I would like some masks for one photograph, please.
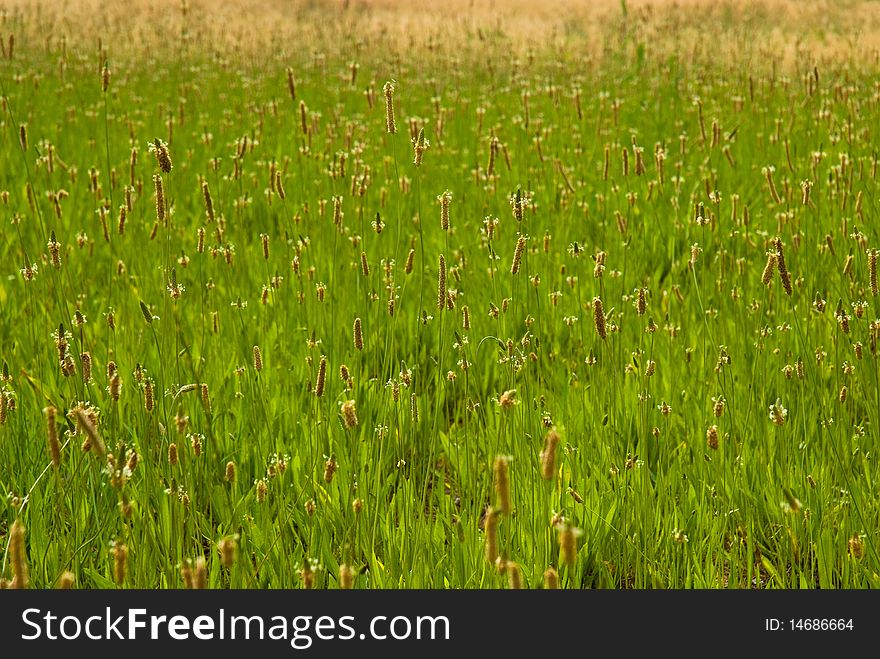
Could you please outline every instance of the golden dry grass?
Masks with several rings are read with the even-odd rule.
[[[141,57],[149,53],[164,54],[172,58],[182,43],[208,43],[218,52],[242,55],[258,59],[306,55],[319,50],[330,56],[337,52],[358,59],[378,52],[368,46],[381,42],[385,58],[431,58],[431,54],[480,59],[489,67],[498,57],[521,58],[549,49],[591,59],[618,52],[613,41],[625,35],[653,56],[679,55],[695,62],[721,62],[789,66],[807,56],[820,62],[851,60],[876,62],[880,56],[880,3],[868,0],[627,0],[560,0],[544,3],[521,0],[232,0],[224,3],[211,0],[137,0],[109,4],[100,0],[43,0],[37,12],[31,0],[8,0],[1,5],[3,25],[24,23],[27,39],[67,38],[74,44],[96,42],[99,36],[111,44],[114,58]]]

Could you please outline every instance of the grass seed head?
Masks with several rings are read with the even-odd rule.
[[[510,588],[516,590],[523,588],[522,574],[518,564],[512,561],[506,561],[505,570],[507,574]]]
[[[330,483],[333,479],[338,467],[338,464],[335,456],[330,456],[325,462],[324,475],[323,475],[325,482]]]
[[[339,568],[339,588],[348,590],[353,588],[354,573],[351,567],[346,564],[341,564]]]
[[[503,513],[508,514],[512,511],[510,490],[509,471],[509,458],[506,456],[496,456],[494,463],[494,483],[498,510]]]
[[[490,506],[485,513],[485,553],[486,559],[490,564],[495,565],[499,557],[498,548],[498,536],[497,538],[499,512]]]
[[[511,266],[511,274],[516,274],[519,272],[523,254],[525,250],[527,237],[519,234],[517,241]]]
[[[719,433],[717,425],[711,425],[707,430],[706,436],[707,438],[707,447],[713,450],[717,450],[719,445]]]
[[[114,579],[117,584],[121,586],[124,583],[126,576],[128,557],[128,549],[125,544],[117,543],[113,547],[112,552],[114,560]]]
[[[75,575],[69,571],[65,571],[59,578],[57,585],[57,588],[61,590],[68,590],[72,589],[75,585],[76,581]]]
[[[154,189],[156,201],[156,220],[157,224],[164,223],[166,218],[166,207],[163,180],[159,174],[154,174],[153,177]]]
[[[322,356],[320,360],[314,391],[314,395],[317,397],[322,397],[324,393],[326,381],[327,360],[325,356]]]
[[[353,327],[353,341],[355,349],[359,351],[363,350],[364,346],[363,338],[362,325],[361,319],[359,317],[355,319]]]
[[[446,295],[447,273],[446,260],[444,255],[440,253],[438,261],[438,277],[437,300],[437,307],[441,310],[446,307]]]
[[[170,173],[173,167],[167,143],[159,138],[155,138],[149,145],[149,149],[156,157],[159,168],[163,173]]]
[[[771,283],[774,272],[777,266],[777,255],[775,250],[769,250],[767,253],[767,260],[761,276],[761,281],[763,285],[767,286]]]
[[[880,250],[876,249],[872,249],[868,251],[868,261],[869,279],[871,294],[874,298],[880,295],[880,288],[878,288],[878,277],[877,268],[878,254],[880,254]]]
[[[422,163],[424,153],[430,145],[430,143],[426,138],[424,128],[420,128],[417,137],[413,138],[412,141],[414,149],[414,158],[413,162],[415,166],[420,167]]]
[[[56,418],[57,412],[55,407],[50,405],[43,410],[46,417],[47,427],[47,434],[49,450],[53,466],[57,468],[60,466],[61,458],[61,449],[58,434],[57,423]]]
[[[601,298],[597,296],[595,296],[592,303],[594,315],[594,323],[596,332],[599,337],[604,340],[607,336],[604,307]]]
[[[88,448],[92,449],[100,456],[106,455],[106,447],[96,427],[96,418],[80,405],[74,411],[76,422],[78,427],[85,432],[87,438]]]
[[[11,589],[26,589],[29,585],[29,573],[25,545],[25,529],[20,519],[15,519],[9,532],[9,542],[8,549],[13,572],[13,579],[11,583]]]
[[[776,252],[776,263],[778,272],[784,289],[787,295],[791,296],[793,291],[791,277],[787,267],[784,252],[784,247],[781,238],[776,237],[773,242]]]
[[[560,559],[571,568],[576,564],[577,547],[577,536],[580,531],[567,523],[562,525],[559,531]]]
[[[444,232],[449,230],[449,210],[452,194],[449,190],[447,190],[437,197],[439,203],[441,208],[441,228]]]
[[[224,568],[228,570],[233,567],[235,560],[235,556],[237,549],[237,539],[233,536],[229,536],[220,540],[217,547],[221,558],[221,562]]]
[[[545,571],[543,576],[544,578],[544,588],[549,590],[558,589],[559,585],[558,572],[552,567],[548,567]]]
[[[542,477],[546,480],[550,480],[554,478],[556,471],[556,453],[560,438],[558,433],[555,428],[552,428],[546,433],[544,447],[540,455]]]
[[[394,84],[390,81],[386,81],[383,87],[383,93],[385,100],[386,122],[386,132],[390,134],[396,134],[397,130],[395,121],[394,102],[393,96],[394,94]]]
[[[356,408],[354,400],[346,400],[341,407],[341,411],[344,425],[346,429],[351,429],[355,427],[359,424]]]
[[[195,567],[193,579],[193,585],[195,589],[207,589],[207,575],[208,577],[206,561],[203,556],[199,556],[195,562]]]

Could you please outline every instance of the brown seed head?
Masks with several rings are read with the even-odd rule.
[[[343,421],[345,428],[350,429],[356,427],[359,422],[356,411],[355,402],[354,400],[349,400],[342,403],[341,410]]]
[[[355,349],[359,350],[363,350],[364,345],[363,340],[362,325],[361,320],[359,317],[355,319],[353,327],[353,340]]]
[[[323,396],[326,380],[326,374],[327,364],[326,357],[322,356],[320,360],[314,391],[314,395],[317,397]]]
[[[61,457],[60,453],[61,449],[59,441],[56,419],[56,408],[50,405],[43,410],[46,416],[47,426],[47,433],[49,450],[54,468],[60,466]]]
[[[156,137],[150,145],[150,150],[153,151],[156,157],[158,166],[163,173],[170,173],[173,167],[169,152],[168,145],[162,140]]]
[[[339,568],[339,589],[352,589],[353,585],[354,574],[352,568],[345,564],[341,564]]]
[[[506,456],[496,456],[494,463],[494,483],[496,495],[496,499],[499,511],[506,514],[510,513],[512,509],[511,502],[509,475],[509,458]]]
[[[594,323],[596,331],[599,337],[604,340],[607,336],[607,334],[604,309],[602,301],[599,296],[595,296],[592,303],[594,315]]]
[[[880,288],[878,288],[878,277],[877,268],[878,254],[880,254],[880,250],[876,249],[872,249],[868,251],[868,264],[870,288],[872,296],[877,297],[880,293]]]
[[[383,92],[385,100],[386,120],[386,129],[387,133],[394,134],[397,132],[395,119],[393,99],[394,87],[393,83],[387,80],[383,87]]]
[[[117,585],[122,585],[125,580],[128,556],[128,550],[126,545],[117,542],[113,547],[112,552],[114,559],[114,578]]]
[[[234,564],[237,545],[236,537],[230,536],[222,539],[218,544],[218,549],[223,567],[230,570]]]
[[[195,562],[193,585],[195,589],[207,589],[207,570],[206,561],[203,556],[199,556]]]
[[[437,295],[437,307],[441,310],[445,308],[446,304],[446,282],[447,272],[445,256],[442,253],[439,257],[438,284]]]
[[[68,590],[72,589],[75,585],[76,580],[74,574],[69,571],[65,571],[59,578],[57,588],[63,590]]]
[[[18,518],[13,523],[9,533],[9,542],[8,549],[13,572],[13,579],[11,583],[11,589],[24,589],[28,588],[29,582],[29,575],[25,545],[25,530],[24,526]]]
[[[560,438],[558,433],[555,428],[551,428],[548,432],[545,437],[544,447],[540,455],[542,477],[546,480],[550,480],[554,478],[556,470],[556,453]]]
[[[708,428],[706,435],[707,437],[707,447],[713,450],[717,450],[719,445],[719,434],[717,425],[713,425]]]
[[[490,564],[494,565],[499,557],[498,550],[498,540],[497,536],[499,512],[489,506],[485,513],[485,551],[486,559]]]
[[[519,235],[516,245],[511,267],[511,274],[517,274],[519,271],[523,254],[525,250],[527,236]]]
[[[577,529],[568,524],[564,524],[559,531],[560,556],[562,561],[571,567],[575,566],[577,551],[577,540],[576,542]]]
[[[776,251],[777,267],[783,287],[787,295],[791,296],[793,292],[791,278],[785,260],[783,245],[781,238],[776,237],[773,242]]]

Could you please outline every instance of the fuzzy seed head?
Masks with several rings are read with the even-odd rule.
[[[173,167],[167,143],[159,138],[155,138],[149,145],[149,150],[155,154],[159,168],[164,173],[170,173]]]
[[[63,590],[69,590],[74,587],[76,582],[75,575],[69,571],[65,571],[60,577],[57,586],[58,589]]]
[[[791,277],[786,264],[783,245],[781,238],[776,237],[773,242],[776,252],[776,259],[777,269],[784,289],[787,295],[791,296],[793,291]]]
[[[335,456],[330,456],[325,463],[324,474],[324,478],[325,482],[330,483],[333,479],[338,467],[338,464]]]
[[[872,249],[868,251],[868,262],[869,278],[871,293],[873,297],[877,297],[880,292],[880,288],[878,288],[878,275],[877,268],[878,254],[880,254],[880,250],[876,249]]]
[[[346,429],[351,429],[355,427],[359,424],[354,400],[346,400],[341,407],[341,411],[344,425]]]
[[[50,405],[43,410],[46,417],[47,427],[47,434],[49,450],[53,465],[56,468],[60,466],[61,458],[60,453],[61,449],[60,446],[56,419],[57,411],[55,407]]]
[[[707,447],[713,450],[717,450],[719,445],[719,434],[717,425],[711,425],[707,430],[706,437],[707,435]]]
[[[560,559],[570,567],[574,566],[576,562],[577,548],[577,538],[578,530],[568,524],[564,524],[559,531]]]
[[[237,542],[235,537],[225,537],[218,544],[218,549],[223,567],[230,570],[234,564],[237,547]]]
[[[414,158],[413,162],[415,166],[419,167],[422,163],[424,153],[430,145],[429,141],[425,137],[425,133],[424,128],[420,128],[417,137],[412,140],[414,151]]]
[[[447,190],[436,198],[440,204],[441,210],[440,216],[441,218],[441,228],[444,232],[449,230],[449,210],[452,194],[449,190]]]
[[[512,511],[509,476],[509,458],[506,456],[496,456],[494,463],[494,483],[498,510],[502,513],[508,514]]]
[[[363,350],[364,347],[361,318],[356,318],[354,322],[353,329],[353,340],[355,349],[359,351]]]
[[[396,126],[393,100],[394,86],[391,81],[386,81],[383,87],[383,92],[385,100],[386,120],[386,132],[390,134],[396,134],[397,131]]]
[[[326,376],[327,364],[326,357],[322,356],[320,360],[314,393],[315,397],[322,397],[324,393],[326,381]]]
[[[437,307],[441,310],[445,308],[446,304],[446,282],[447,272],[445,255],[441,254],[439,257],[439,261],[437,299]]]
[[[636,303],[636,309],[639,316],[646,314],[647,300],[647,288],[641,287],[637,290]]]
[[[11,583],[11,589],[24,589],[28,588],[29,582],[29,575],[25,545],[25,530],[24,526],[18,518],[13,523],[9,533],[9,554],[13,572],[13,579]]]
[[[607,334],[604,309],[601,297],[595,296],[592,303],[594,315],[594,324],[596,332],[601,339],[606,339]]]
[[[166,216],[166,207],[163,182],[161,177],[158,173],[153,175],[154,188],[156,200],[156,217],[157,223],[164,223]]]
[[[517,274],[520,269],[522,257],[525,250],[527,237],[522,235],[519,235],[516,245],[511,266],[511,274]]]
[[[346,564],[341,564],[339,568],[339,588],[346,590],[352,589],[353,585],[354,574],[352,568]]]
[[[122,585],[125,580],[128,557],[128,549],[126,545],[118,543],[116,543],[112,550],[114,561],[114,578],[117,585]]]
[[[777,266],[777,256],[775,250],[769,250],[767,253],[767,260],[761,277],[761,281],[763,285],[767,286],[771,283],[774,272]]]
[[[195,567],[193,579],[193,585],[194,589],[207,589],[208,578],[206,561],[203,556],[199,556],[195,562]]]
[[[558,572],[552,567],[548,567],[544,574],[544,588],[549,590],[558,589],[559,587]]]
[[[558,433],[555,428],[551,428],[548,432],[545,437],[544,447],[540,455],[542,477],[546,480],[550,480],[554,478],[556,470],[556,453],[560,438]]]
[[[490,564],[494,565],[499,558],[498,547],[498,522],[499,512],[490,506],[486,511],[485,516],[485,551],[486,559]]]

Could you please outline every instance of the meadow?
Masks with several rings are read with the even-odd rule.
[[[92,0],[28,2],[0,1],[0,362],[0,586],[42,588],[863,588],[880,586],[877,448],[880,428],[877,129],[880,124],[880,5],[872,2],[585,2],[566,0],[537,9],[523,0],[426,2],[132,1],[119,8]]]

